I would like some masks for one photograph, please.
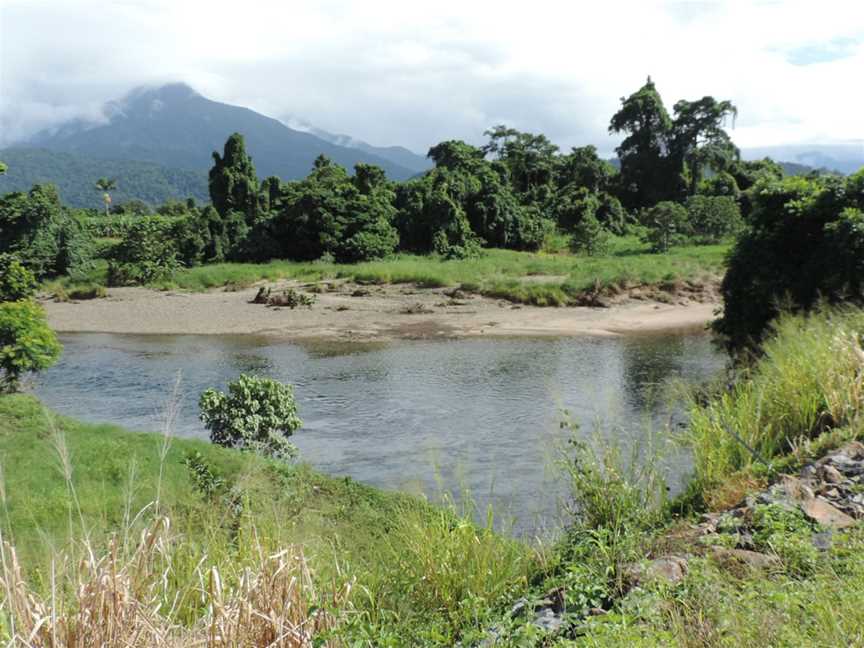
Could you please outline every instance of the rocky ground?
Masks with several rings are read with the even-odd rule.
[[[782,475],[766,490],[750,496],[730,510],[705,514],[699,522],[675,530],[669,544],[679,549],[627,567],[625,577],[629,588],[637,588],[658,580],[672,584],[683,580],[688,570],[688,562],[695,556],[709,555],[721,565],[730,569],[769,570],[780,567],[781,562],[778,556],[760,549],[754,541],[756,509],[761,505],[772,505],[788,511],[799,511],[814,524],[810,539],[815,550],[828,551],[838,533],[864,519],[864,443],[852,442],[806,466],[796,475]],[[565,625],[567,613],[562,592],[552,591],[539,601],[531,603],[526,599],[518,600],[510,612],[511,617],[529,615],[530,622],[543,630],[554,633]],[[493,630],[482,646],[494,646],[497,633]],[[597,615],[607,614],[605,610],[595,609],[589,613]]]

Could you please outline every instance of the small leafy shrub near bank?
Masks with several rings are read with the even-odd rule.
[[[170,279],[180,266],[176,244],[172,238],[173,224],[169,219],[156,216],[143,218],[130,225],[122,240],[114,249],[108,267],[108,284],[114,286],[141,284]]]
[[[199,402],[201,420],[210,431],[211,439],[214,443],[227,447],[250,450],[272,457],[286,459],[296,455],[296,449],[287,439],[303,424],[298,415],[292,387],[271,379],[241,374],[238,379],[229,383],[227,394],[210,388],[202,393]]]
[[[54,364],[59,357],[62,349],[53,330],[48,326],[43,307],[32,300],[24,300],[0,303],[0,393],[15,392],[19,387],[21,379],[26,374],[43,370]]]
[[[35,295],[38,285],[32,272],[23,265],[17,256],[3,252],[0,256],[0,302],[21,300],[30,298]]]

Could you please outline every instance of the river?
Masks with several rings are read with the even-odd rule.
[[[353,478],[383,488],[409,490],[437,499],[444,493],[470,494],[481,512],[491,503],[498,517],[516,534],[538,534],[561,525],[561,499],[567,495],[558,464],[565,439],[574,432],[560,425],[565,413],[579,428],[575,434],[587,438],[615,438],[628,448],[651,436],[665,443],[683,420],[684,412],[668,400],[668,386],[680,381],[692,383],[707,380],[721,372],[726,361],[702,332],[636,336],[391,342],[384,344],[301,344],[249,336],[144,336],[97,334],[62,334],[65,350],[60,362],[41,376],[35,392],[58,412],[89,421],[114,422],[135,430],[158,430],[176,378],[180,374],[179,408],[173,432],[176,436],[204,438],[208,435],[198,419],[197,397],[207,387],[221,388],[243,371],[270,376],[294,385],[303,427],[292,437],[302,459],[325,473]],[[679,488],[690,467],[686,451],[669,446],[664,463],[672,490]]]

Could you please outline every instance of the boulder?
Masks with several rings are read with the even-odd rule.
[[[768,569],[774,567],[779,566],[781,562],[777,556],[762,553],[743,549],[730,549],[718,547],[713,550],[712,554],[715,559],[722,563],[733,563],[742,564],[754,569]]]
[[[826,527],[834,529],[841,529],[849,527],[855,524],[855,520],[826,501],[820,498],[814,497],[802,503],[801,507],[804,513],[810,518],[819,524]]]

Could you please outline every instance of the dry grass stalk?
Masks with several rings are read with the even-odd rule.
[[[168,536],[169,522],[163,517],[146,530],[131,555],[123,556],[123,543],[115,538],[105,555],[96,559],[89,547],[76,573],[66,585],[72,596],[59,595],[52,578],[52,591],[48,597],[40,597],[28,583],[12,545],[1,543],[3,559],[0,564],[0,639],[8,648],[27,647],[46,648],[122,648],[166,647],[248,648],[270,646],[274,648],[312,648],[316,639],[336,628],[348,605],[350,586],[333,587],[328,596],[320,598],[303,552],[293,547],[268,557],[261,555],[260,564],[242,571],[234,586],[227,586],[217,567],[210,567],[207,588],[191,582],[187,587],[202,596],[206,614],[192,627],[184,627],[172,620],[173,600],[166,587],[171,578],[172,538]],[[333,640],[324,645],[339,646]]]

